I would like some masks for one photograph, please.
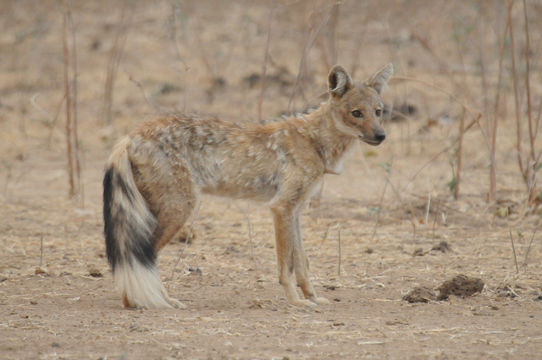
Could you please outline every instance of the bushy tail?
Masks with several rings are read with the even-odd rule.
[[[124,306],[128,307],[157,308],[172,307],[166,291],[162,284],[156,265],[156,259],[155,240],[153,235],[156,225],[156,219],[149,209],[145,200],[139,191],[135,183],[127,150],[130,139],[126,137],[116,145],[108,161],[103,183],[104,188],[103,197],[104,206],[103,211],[105,240],[107,257],[112,269],[115,282],[121,293]]]

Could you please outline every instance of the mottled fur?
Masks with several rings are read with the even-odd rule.
[[[104,183],[104,225],[108,258],[113,270],[115,281],[121,292],[124,305],[128,307],[156,308],[161,307],[184,307],[181,303],[169,297],[160,280],[155,260],[159,250],[178,235],[196,207],[200,193],[263,201],[269,204],[274,221],[279,277],[290,303],[297,305],[310,305],[327,303],[326,299],[317,296],[309,277],[308,261],[304,251],[300,232],[299,215],[302,204],[309,198],[326,173],[339,174],[342,170],[342,160],[359,139],[376,146],[385,139],[385,134],[380,123],[382,105],[379,94],[393,72],[391,63],[379,71],[363,84],[355,85],[347,72],[340,66],[332,67],[328,79],[330,99],[314,111],[304,116],[264,125],[247,124],[239,125],[215,119],[181,115],[165,117],[144,123],[141,127],[117,144],[108,162]],[[300,298],[296,289],[296,283],[301,289],[305,299]]]

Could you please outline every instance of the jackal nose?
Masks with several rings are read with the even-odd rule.
[[[384,141],[386,137],[386,136],[385,132],[381,131],[382,132],[375,132],[375,139],[380,142]]]

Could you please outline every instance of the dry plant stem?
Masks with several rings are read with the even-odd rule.
[[[73,109],[71,141],[72,142],[74,159],[73,160],[75,167],[75,177],[76,193],[78,193],[81,207],[84,208],[84,190],[81,181],[81,169],[79,153],[78,123],[78,115],[77,92],[78,86],[77,79],[78,73],[75,28],[71,14],[71,11],[68,11],[68,19],[70,24],[72,43],[71,51],[72,57],[72,69],[73,99],[72,103]]]
[[[53,133],[55,129],[57,122],[64,104],[64,102],[66,99],[66,94],[64,93],[55,113],[55,115],[51,123],[50,129],[47,142],[47,146],[50,150],[52,143]]]
[[[457,200],[459,196],[460,183],[461,179],[462,163],[463,137],[464,131],[464,122],[466,114],[465,108],[463,108],[459,126],[458,144],[457,157],[456,182],[454,190],[454,198]]]
[[[415,40],[434,58],[438,65],[440,70],[446,74],[453,86],[457,90],[464,90],[457,82],[453,74],[450,70],[448,65],[442,59],[433,48],[430,43],[429,40],[423,37],[415,31],[412,31],[411,34],[412,38]]]
[[[291,95],[289,99],[287,109],[290,114],[292,111],[293,101],[299,85],[302,76],[305,70],[308,54],[313,45],[316,38],[322,29],[328,21],[331,15],[331,10],[334,6],[333,4],[317,27],[310,26],[310,28],[307,34],[298,68],[298,71]],[[313,11],[311,15],[315,12]]]
[[[63,108],[64,102],[66,98],[66,94],[63,93],[60,101],[56,108],[56,110],[53,115],[46,110],[38,104],[37,99],[39,95],[38,92],[31,97],[31,105],[42,114],[47,118],[49,129],[49,131],[47,143],[47,147],[50,149],[51,146],[53,133],[57,123],[58,118]]]
[[[531,239],[528,246],[527,251],[526,251],[524,260],[523,265],[524,270],[526,270],[528,262],[528,258],[532,245],[537,229],[538,228],[535,228],[532,235]]]
[[[519,268],[518,266],[516,253],[515,249],[514,242],[511,231],[509,231],[511,243],[513,252],[514,260],[516,271],[518,274],[519,272]]]
[[[515,41],[512,23],[512,18],[511,14],[514,2],[515,1],[508,0],[507,13],[508,21],[510,24],[509,28],[510,46],[511,67],[513,84],[514,98],[515,111],[516,125],[516,142],[518,163],[521,174],[525,182],[527,182],[526,174],[523,159],[522,145],[521,130],[521,123],[520,106],[518,84],[518,79],[515,60]]]
[[[258,264],[254,255],[254,244],[253,240],[252,227],[250,219],[250,209],[247,209],[246,216],[248,231],[249,241],[251,258],[254,263],[257,268],[258,266]]]
[[[525,83],[527,99],[527,113],[529,129],[529,134],[531,157],[533,159],[535,159],[535,135],[533,131],[533,126],[531,106],[530,78],[530,37],[528,23],[527,9],[526,0],[523,0],[524,19],[525,33],[525,73]]]
[[[341,263],[342,259],[341,242],[341,227],[339,224],[338,233],[338,276],[342,275],[341,274]]]
[[[479,119],[482,115],[479,111],[472,108],[465,103],[452,93],[440,87],[428,82],[424,80],[411,77],[399,76],[394,76],[390,79],[389,84],[392,84],[396,82],[401,82],[408,81],[421,84],[425,86],[429,87],[442,93],[449,97],[458,104],[462,106],[474,119]],[[478,120],[475,120],[470,126],[474,125]]]
[[[265,84],[267,69],[267,65],[269,58],[269,50],[270,42],[272,31],[272,23],[275,10],[276,6],[276,1],[274,0],[271,3],[270,7],[268,23],[267,34],[265,49],[264,59],[262,67],[262,75],[261,88],[258,100],[258,122],[262,124],[262,113],[263,103],[265,88]]]
[[[527,102],[527,116],[529,136],[529,151],[527,157],[529,161],[525,161],[522,146],[521,122],[518,77],[515,60],[515,41],[512,23],[512,17],[511,13],[514,2],[509,0],[507,10],[507,17],[510,24],[509,28],[512,74],[514,93],[514,99],[516,123],[516,148],[519,168],[527,188],[529,206],[533,205],[536,199],[537,194],[536,185],[536,169],[538,165],[540,156],[536,156],[535,143],[538,130],[538,118],[536,126],[533,123],[530,87],[530,71],[529,52],[530,40],[527,14],[525,0],[523,3],[524,10],[525,32],[526,41],[525,46],[525,63],[526,61],[525,83]]]
[[[148,105],[156,111],[158,112],[160,110],[158,106],[152,103],[149,98],[148,98],[142,85],[139,81],[134,78],[133,77],[131,74],[127,73],[130,81],[134,83],[140,90],[145,101]]]
[[[178,5],[173,5],[173,11],[172,9],[173,19],[172,34],[172,38],[174,45],[177,58],[184,67],[182,82],[183,92],[183,112],[186,112],[187,100],[187,94],[189,89],[186,85],[187,79],[187,74],[190,68],[184,60],[181,54],[181,51],[179,45],[178,38],[177,25],[178,21],[177,16],[178,18],[177,11]]]
[[[488,85],[487,76],[486,65],[483,48],[484,38],[483,34],[486,34],[485,23],[483,19],[482,14],[479,14],[479,23],[481,28],[478,32],[478,42],[479,58],[481,78],[481,85],[483,97],[483,105],[484,103],[483,111],[487,114],[489,110]]]
[[[68,169],[69,192],[69,196],[72,197],[75,195],[73,154],[71,137],[72,131],[72,103],[73,99],[71,90],[69,74],[70,64],[70,60],[68,44],[68,32],[67,28],[68,16],[68,6],[66,0],[63,0],[63,52],[64,66],[63,70],[64,78],[64,91],[66,99],[66,134]]]
[[[320,37],[317,45],[320,49],[321,53],[323,67],[325,72],[332,66],[337,63],[336,38],[336,32],[338,21],[341,2],[337,1],[333,6],[331,10],[330,18],[324,30],[325,36]]]
[[[429,191],[428,196],[426,208],[426,212],[424,222],[424,224],[428,224],[429,220],[429,216],[431,203],[431,194]]]
[[[389,183],[388,179],[387,178],[379,201],[379,207],[378,211],[377,216],[373,230],[371,238],[371,241],[374,240],[380,220],[380,216],[382,208],[383,201],[387,187],[387,186]]]
[[[122,55],[126,41],[128,32],[127,15],[127,9],[129,1],[125,0],[122,6],[118,28],[113,45],[111,48],[107,68],[104,95],[104,106],[103,110],[104,122],[109,124],[112,120],[113,89],[117,71]]]
[[[529,205],[533,205],[537,197],[536,190],[536,169],[538,165],[538,159],[536,155],[535,145],[536,135],[535,131],[533,129],[533,123],[531,101],[530,78],[530,38],[528,22],[527,9],[526,1],[523,0],[525,35],[525,63],[526,67],[525,74],[525,84],[527,100],[527,113],[529,134],[530,146],[530,160],[527,169],[527,174],[528,180],[527,184],[528,188],[528,201]]]
[[[437,206],[436,206],[434,218],[432,228],[432,241],[434,241],[435,237],[435,230],[438,216],[440,208],[440,200],[437,201]]]
[[[179,253],[179,255],[172,269],[171,274],[169,280],[171,281],[173,280],[175,271],[183,255],[188,243],[188,238],[184,243],[184,244]]]
[[[498,119],[500,106],[500,99],[502,84],[502,66],[508,30],[510,24],[508,17],[505,26],[500,44],[498,67],[498,76],[497,87],[495,97],[493,116],[491,118],[491,122],[487,122],[490,127],[489,131],[491,132],[490,152],[489,187],[488,198],[488,203],[493,203],[496,199],[496,155]]]
[[[39,264],[40,269],[42,268],[43,264],[43,234],[40,234],[40,266]]]
[[[434,161],[444,153],[448,151],[453,147],[454,147],[459,140],[459,136],[451,145],[447,146],[437,153],[431,157],[431,159],[424,164],[411,176],[407,185],[408,186],[428,165]],[[481,113],[478,113],[476,118],[473,119],[464,129],[463,134],[467,132],[469,130],[476,124],[478,124],[480,119],[482,115]]]

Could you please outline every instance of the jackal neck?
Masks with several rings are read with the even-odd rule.
[[[307,115],[305,125],[306,136],[308,136],[316,150],[320,156],[325,166],[326,172],[333,173],[338,173],[342,172],[342,161],[344,157],[353,147],[357,140],[354,136],[348,135],[338,130],[333,119],[332,110],[330,104],[326,102],[314,111]]]

